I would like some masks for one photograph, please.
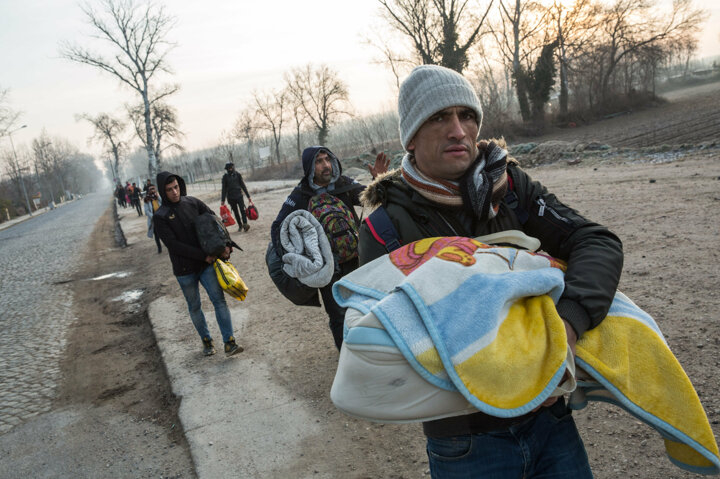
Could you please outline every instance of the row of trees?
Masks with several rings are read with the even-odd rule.
[[[613,0],[604,3],[593,0],[577,0],[573,3],[532,0],[490,0],[482,4],[475,0],[378,0],[384,11],[385,21],[392,27],[391,34],[369,40],[383,52],[384,59],[399,80],[411,67],[420,63],[441,65],[474,75],[478,81],[513,85],[504,92],[507,96],[512,92],[523,121],[541,123],[556,79],[559,83],[558,113],[565,118],[572,109],[603,112],[619,97],[638,91],[653,91],[660,67],[692,55],[697,46],[696,35],[704,18],[704,11],[693,7],[692,0],[674,0],[669,10],[659,9],[657,0]],[[480,90],[493,88],[485,84]]]
[[[517,119],[538,131],[544,125],[548,101],[557,90],[557,114],[561,122],[578,115],[606,113],[627,96],[639,92],[652,92],[661,68],[693,54],[703,12],[694,8],[690,0],[675,0],[669,11],[659,11],[656,0],[612,0],[608,4],[592,0],[577,0],[572,4],[546,0],[377,0],[384,28],[372,28],[382,34],[367,41],[380,49],[382,61],[395,76],[395,86],[417,64],[439,64],[462,72],[474,82],[485,109],[484,136],[512,135],[508,127]],[[137,94],[137,102],[124,108],[123,116],[82,114],[77,117],[92,124],[96,132],[91,140],[102,144],[114,178],[119,178],[122,160],[131,154],[131,135],[139,139],[146,153],[148,177],[156,175],[160,159],[175,150],[170,162],[178,161],[197,169],[220,167],[226,161],[238,161],[253,170],[265,160],[278,164],[300,156],[302,148],[310,143],[329,144],[342,151],[356,154],[359,148],[385,148],[397,142],[397,118],[393,112],[366,117],[353,116],[347,86],[335,71],[325,65],[296,67],[285,72],[283,88],[255,91],[231,128],[221,134],[217,148],[210,152],[183,153],[177,113],[166,101],[180,87],[167,81],[172,72],[166,57],[175,45],[167,39],[176,21],[161,5],[130,0],[100,0],[82,7],[87,21],[100,41],[91,45],[99,50],[63,43],[60,54],[68,60],[91,66],[109,74]]]
[[[658,9],[657,0],[617,0],[607,3],[590,0],[577,0],[573,3],[530,0],[378,0],[383,23],[391,28],[375,28],[381,35],[367,40],[382,53],[382,61],[394,75],[396,88],[407,73],[417,64],[439,64],[463,73],[473,81],[482,100],[485,113],[484,136],[512,135],[511,128],[519,126],[522,132],[543,130],[550,98],[555,97],[555,114],[558,122],[602,116],[623,106],[631,95],[652,97],[659,76],[671,65],[687,61],[696,49],[696,35],[703,19],[703,10],[694,8],[691,0],[675,0],[669,10]],[[332,138],[338,148],[347,145],[375,147],[396,139],[396,117],[391,113],[364,118],[354,117],[348,101],[347,88],[338,75],[326,66],[308,65],[285,73],[285,87],[280,90],[254,92],[252,102],[244,108],[233,128],[223,135],[217,154],[231,159],[241,153],[252,170],[259,164],[258,146],[272,144],[272,161],[279,164],[290,150],[299,158],[304,136],[313,131],[309,141],[327,145],[330,135],[330,127],[342,121]],[[283,139],[283,131],[291,130],[292,142]]]
[[[66,200],[70,195],[87,193],[96,189],[103,175],[96,165],[92,156],[82,152],[68,141],[61,138],[52,138],[44,130],[40,136],[32,140],[30,146],[0,145],[0,162],[3,166],[3,177],[0,181],[0,203],[4,217],[6,208],[11,216],[27,212],[28,207],[34,210],[35,200],[41,206]],[[5,123],[4,130],[8,143],[12,142],[11,130]]]

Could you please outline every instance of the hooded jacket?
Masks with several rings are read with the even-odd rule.
[[[209,265],[205,261],[206,255],[201,248],[194,227],[194,221],[197,216],[206,212],[216,214],[197,198],[187,196],[185,182],[180,176],[164,171],[157,174],[158,191],[162,199],[162,205],[155,213],[153,217],[154,230],[168,249],[173,269],[174,275],[179,276],[201,272]],[[166,195],[165,186],[177,178],[180,189],[180,201],[171,204]]]
[[[579,338],[586,330],[596,327],[606,316],[618,285],[623,263],[622,245],[620,240],[604,226],[591,222],[572,209],[563,204],[541,184],[532,180],[512,159],[508,164],[507,172],[512,185],[512,194],[502,199],[497,216],[485,222],[481,222],[460,208],[453,208],[433,203],[411,188],[402,178],[400,170],[391,171],[377,178],[362,194],[363,205],[372,209],[383,205],[398,233],[401,244],[407,244],[420,239],[437,236],[458,236],[475,237],[512,229],[519,230],[540,240],[542,251],[567,262],[564,291],[557,305],[558,314],[572,325]],[[450,436],[504,429],[532,414],[511,419],[500,419],[481,413],[426,422],[423,426],[426,435],[435,437]],[[361,266],[387,253],[384,246],[376,240],[367,224],[362,223],[359,238],[359,258]],[[564,408],[564,402],[558,401],[553,408]]]
[[[227,199],[232,202],[243,204],[243,191],[249,199],[250,195],[241,175],[234,167],[232,172],[227,171],[223,176],[222,180],[221,201],[223,202]],[[229,167],[230,163],[227,163],[225,169]]]
[[[352,213],[357,223],[360,221],[354,209],[354,205],[360,205],[360,194],[365,187],[351,178],[342,175],[342,167],[337,157],[327,148],[319,146],[305,148],[302,155],[302,163],[304,176],[285,201],[271,227],[271,240],[276,251],[281,257],[283,250],[280,241],[280,227],[287,216],[292,212],[299,209],[307,209],[309,199],[319,193],[318,186],[314,184],[315,158],[322,151],[326,152],[331,159],[333,167],[333,174],[330,184],[324,190],[338,198],[345,204]]]

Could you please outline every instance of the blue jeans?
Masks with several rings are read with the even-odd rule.
[[[427,447],[431,476],[435,479],[466,479],[470,478],[487,479],[557,479],[561,478],[588,479],[593,477],[586,452],[571,415],[568,411],[561,417],[557,417],[546,407],[542,412],[522,423],[512,426],[509,430],[449,437],[427,437]]]
[[[233,334],[233,328],[230,313],[226,303],[224,293],[220,285],[217,280],[216,274],[212,265],[208,265],[201,273],[195,273],[176,277],[181,288],[187,303],[191,319],[197,331],[201,338],[211,338],[210,334],[204,314],[201,308],[201,301],[199,289],[199,284],[202,284],[208,295],[213,305],[216,319],[222,335],[223,341],[227,342]]]

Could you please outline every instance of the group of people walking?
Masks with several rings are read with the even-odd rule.
[[[318,256],[331,267],[312,273],[314,287],[301,282],[305,270],[276,261],[280,266],[270,273],[283,294],[297,304],[323,305],[336,349],[342,350],[345,309],[337,305],[331,288],[338,279],[392,250],[386,239],[356,215],[354,206],[384,209],[395,231],[396,245],[439,236],[473,237],[515,229],[539,240],[542,250],[567,263],[564,288],[556,309],[563,321],[570,350],[574,351],[576,341],[605,318],[616,290],[624,263],[620,239],[605,227],[578,214],[531,177],[508,155],[502,142],[478,141],[484,112],[473,86],[461,74],[443,67],[426,65],[415,68],[401,85],[398,103],[400,137],[404,153],[399,168],[388,172],[389,160],[381,153],[369,168],[374,180],[367,187],[342,174],[341,160],[325,145],[307,147],[302,154],[303,177],[284,202],[271,227],[269,250],[278,258],[284,258],[290,250],[283,238],[293,220],[319,226],[327,239],[321,238]],[[569,409],[562,397],[549,400],[521,417],[501,418],[478,412],[424,423],[431,476],[435,478],[512,477],[592,478],[587,455]],[[217,258],[203,253],[192,226],[194,218],[211,209],[201,201],[188,195],[181,176],[164,171],[156,179],[161,205],[155,210],[154,188],[145,197],[152,206],[152,228],[168,249],[173,271],[186,300],[191,320],[200,338],[205,356],[215,354],[214,343],[200,305],[199,287],[201,283],[212,301],[227,356],[243,351],[235,340],[230,313],[212,267]],[[241,231],[249,230],[242,194],[253,202],[240,173],[228,162],[222,181],[221,205],[228,201]],[[308,293],[300,300],[296,292],[302,288]],[[233,250],[229,245],[221,256],[227,258]],[[291,269],[296,277],[286,277]]]
[[[140,203],[147,192],[148,187],[152,184],[149,178],[143,190],[134,181],[131,185],[129,181],[123,186],[121,182],[117,182],[114,194],[118,202],[118,206],[135,208],[139,216],[143,216],[143,209]]]

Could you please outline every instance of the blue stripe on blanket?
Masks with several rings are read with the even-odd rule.
[[[622,293],[617,292],[615,297],[606,316],[615,316],[633,318],[649,327],[666,343],[664,336],[653,318],[647,313],[641,309]]]

